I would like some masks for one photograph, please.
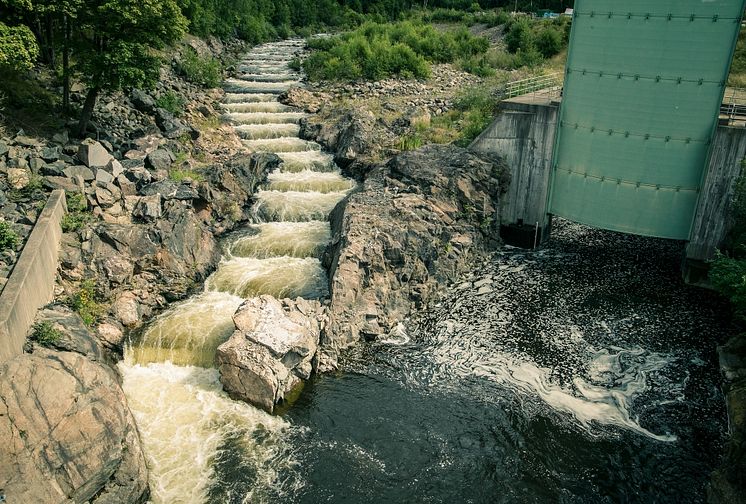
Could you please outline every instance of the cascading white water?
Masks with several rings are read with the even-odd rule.
[[[340,175],[330,156],[321,152],[318,144],[299,139],[298,121],[306,114],[276,102],[279,93],[300,83],[286,64],[303,48],[296,40],[257,47],[238,67],[244,74],[226,81],[223,108],[249,151],[279,152],[283,162],[276,173],[270,175],[268,190],[259,192],[254,212],[256,223],[235,234],[216,272],[207,279],[204,292],[177,304],[155,319],[136,342],[127,348],[120,369],[129,404],[137,420],[149,465],[152,496],[155,503],[189,503],[208,502],[210,487],[219,480],[215,466],[224,451],[257,474],[252,487],[270,489],[278,495],[287,481],[279,479],[279,471],[291,471],[293,462],[289,447],[284,444],[282,435],[289,425],[244,403],[233,401],[223,392],[214,365],[215,349],[234,332],[232,316],[244,298],[266,294],[281,297],[322,299],[328,295],[328,280],[319,258],[331,236],[327,215],[355,184]],[[262,501],[250,491],[238,499],[246,502]]]

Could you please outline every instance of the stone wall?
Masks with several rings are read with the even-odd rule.
[[[52,301],[55,280],[58,264],[59,245],[62,233],[61,220],[66,211],[65,193],[61,189],[52,192],[38,220],[4,289],[0,295],[0,364],[22,353],[25,339],[39,308]]]

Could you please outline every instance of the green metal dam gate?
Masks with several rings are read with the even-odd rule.
[[[746,0],[576,0],[557,137],[554,148],[549,199],[549,213],[600,228],[642,235],[685,240],[689,237],[723,97],[725,86]]]

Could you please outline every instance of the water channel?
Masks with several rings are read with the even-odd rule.
[[[709,293],[680,285],[678,266],[681,244],[603,232],[559,221],[549,246],[533,253],[507,247],[474,271],[474,275],[446,290],[440,302],[412,319],[388,340],[358,346],[342,357],[340,373],[312,378],[295,404],[282,415],[273,416],[231,399],[223,392],[213,362],[215,350],[233,331],[232,315],[244,298],[262,294],[323,300],[328,294],[326,274],[318,259],[330,237],[328,213],[354,186],[316,144],[298,139],[298,120],[304,115],[277,102],[277,95],[301,79],[287,64],[302,48],[301,41],[285,41],[257,47],[243,60],[240,77],[226,81],[225,109],[248,150],[276,152],[284,161],[255,199],[254,222],[225,240],[223,261],[198,295],[176,305],[154,320],[120,363],[125,391],[138,424],[151,473],[152,501],[158,503],[328,502],[332,503],[455,502],[702,502],[709,472],[718,464],[727,427],[714,347],[730,330],[724,305]]]

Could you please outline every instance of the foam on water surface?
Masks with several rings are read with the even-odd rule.
[[[177,365],[192,365],[212,368],[214,364],[215,351],[220,344],[227,340],[235,328],[231,318],[242,302],[242,298],[227,293],[217,292],[205,292],[173,306],[154,320],[145,331],[137,345],[131,349],[133,362],[140,364],[156,363],[169,361]]]
[[[266,102],[232,103],[224,103],[220,105],[228,111],[233,112],[245,113],[258,112],[287,112],[296,111],[291,107],[287,106],[275,101],[268,101]]]
[[[227,439],[239,437],[246,440],[245,449],[235,445],[231,448],[244,466],[251,467],[256,473],[255,487],[276,488],[282,485],[280,473],[288,470],[294,465],[291,457],[278,455],[289,452],[283,441],[289,425],[279,417],[274,417],[242,402],[232,401],[222,389],[217,370],[190,366],[179,366],[169,363],[134,364],[129,357],[118,364],[129,406],[137,422],[150,474],[151,501],[156,504],[190,504],[208,502],[208,492],[216,477],[214,462],[224,448]]]
[[[308,141],[295,137],[281,137],[279,138],[247,140],[243,140],[242,144],[251,151],[281,153],[279,152],[300,152],[314,150],[321,150],[321,146],[317,142]]]
[[[355,182],[348,178],[344,177],[338,172],[318,172],[305,170],[300,172],[274,172],[269,175],[269,189],[279,191],[312,191],[324,193],[348,191],[355,187]]]
[[[284,123],[282,124],[246,124],[234,126],[234,128],[242,139],[275,139],[292,136],[297,136],[301,127],[297,124]]]
[[[215,273],[207,280],[206,289],[210,291],[226,292],[244,298],[253,297],[268,294],[280,299],[302,297],[308,299],[322,299],[328,295],[328,281],[326,272],[317,258],[275,257],[264,259],[236,257],[222,262]]]
[[[300,112],[282,112],[276,113],[272,112],[232,113],[228,112],[225,116],[231,121],[238,124],[282,124],[287,123],[296,124],[307,114]]]
[[[257,218],[261,221],[289,221],[293,222],[319,220],[326,220],[333,209],[347,194],[347,192],[332,192],[328,193],[312,192],[276,191],[260,191],[256,196],[256,202],[252,210]]]
[[[300,172],[305,170],[323,172],[334,171],[338,169],[335,165],[332,154],[320,151],[307,151],[302,152],[278,153],[278,156],[283,160],[283,164],[279,167],[282,172]]]
[[[317,221],[308,222],[277,222],[252,225],[249,230],[252,234],[237,239],[229,246],[229,252],[232,256],[241,257],[267,258],[280,256],[301,257],[319,257],[330,240],[331,231],[329,222]]]

